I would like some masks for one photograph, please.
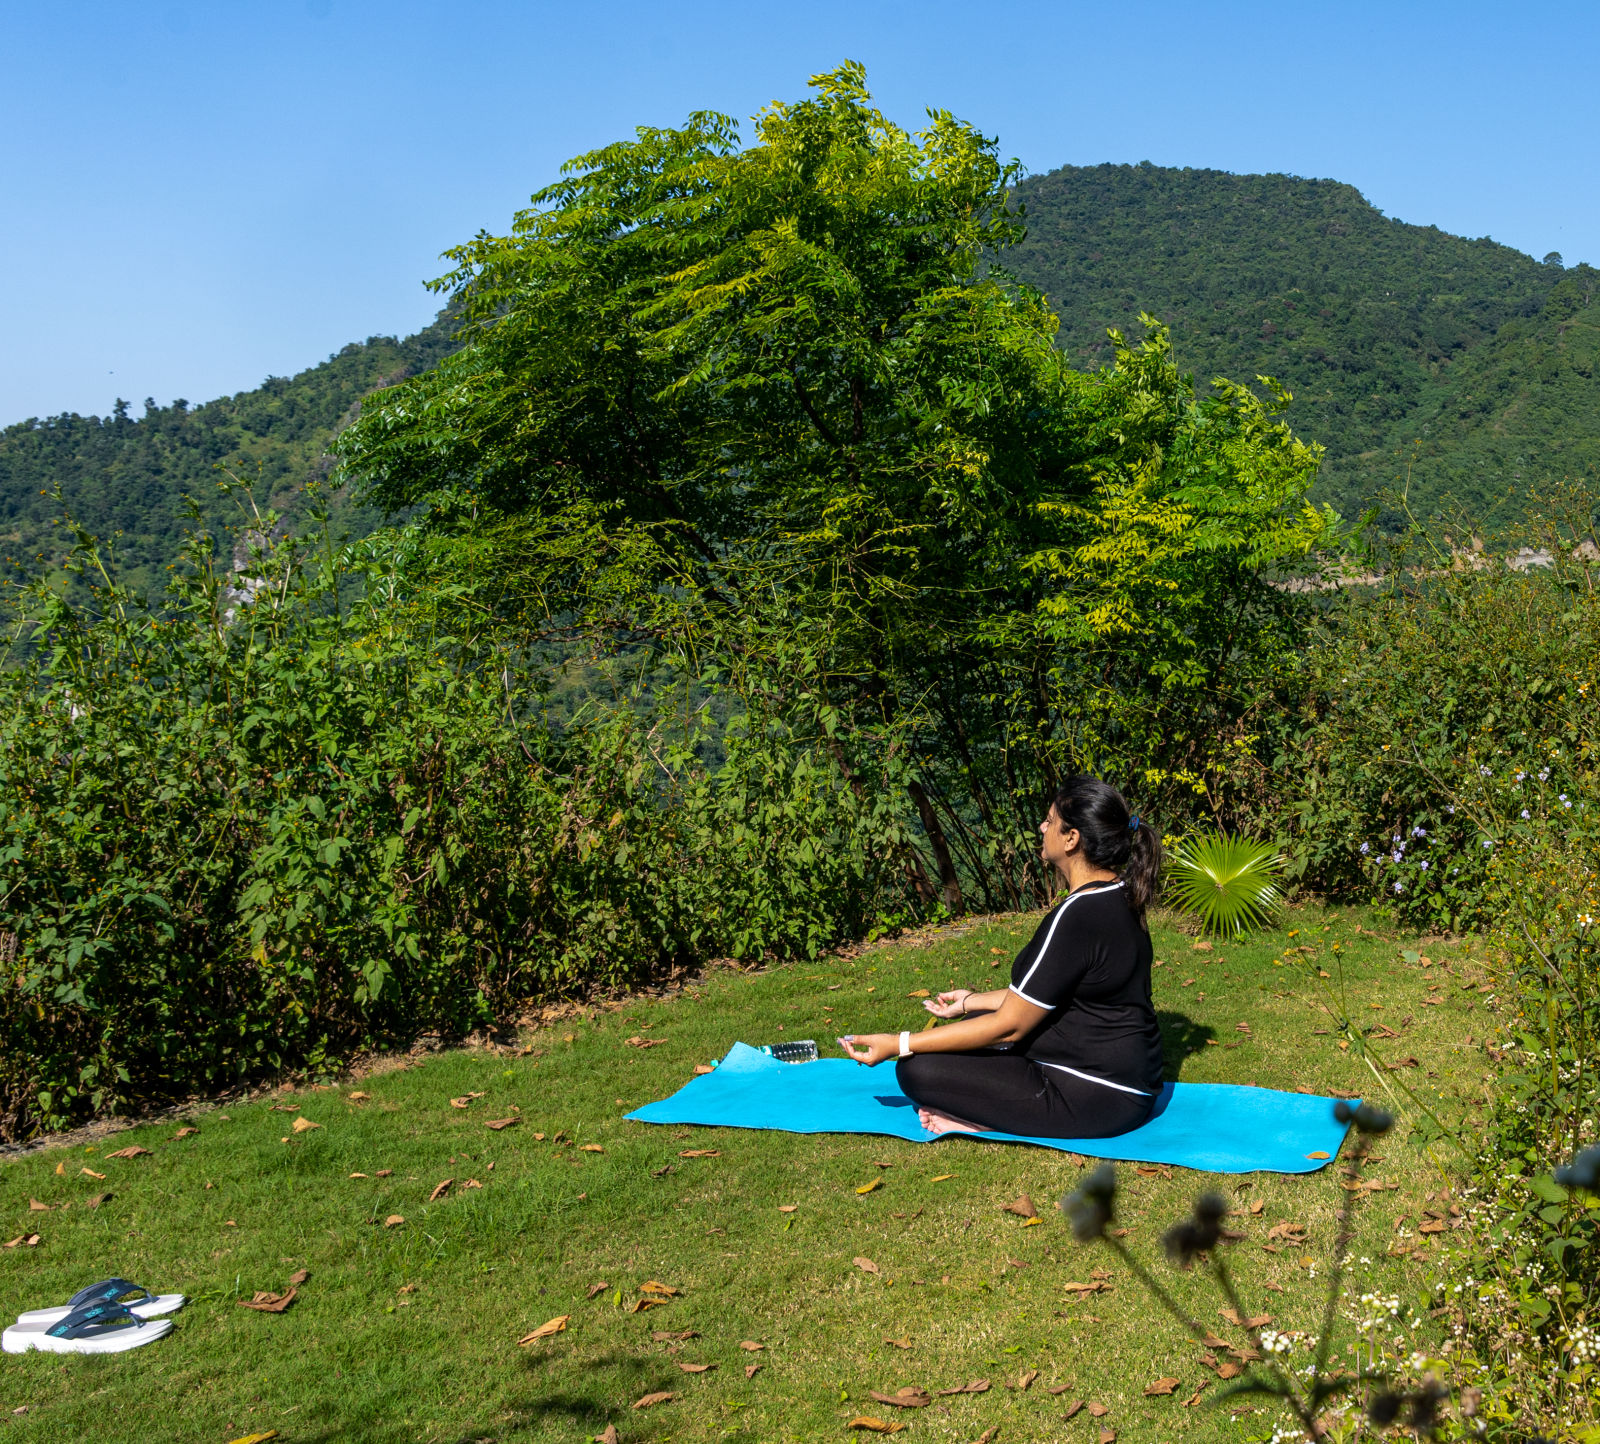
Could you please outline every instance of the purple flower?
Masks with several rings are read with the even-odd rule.
[[[1370,843],[1364,841],[1360,846],[1359,850],[1362,855],[1367,855],[1370,851]]]
[[[1393,888],[1394,892],[1398,894],[1404,891],[1405,885],[1401,882],[1398,881],[1394,883]]]
[[[1427,834],[1426,830],[1420,826],[1416,826],[1412,829],[1411,836],[1414,838],[1425,838]]]
[[[1423,860],[1420,864],[1421,870],[1426,871],[1430,865],[1427,860]]]
[[[1486,849],[1492,848],[1493,844],[1493,841],[1489,839],[1484,839],[1482,842],[1482,846]]]
[[[1391,861],[1397,864],[1401,862],[1403,858],[1402,852],[1397,850],[1391,853]]]
[[[1530,813],[1528,809],[1523,809],[1520,815],[1525,820],[1530,818]]]

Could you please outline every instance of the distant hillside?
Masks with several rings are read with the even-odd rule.
[[[224,468],[253,483],[252,494],[259,505],[291,508],[301,485],[327,471],[326,447],[338,428],[352,418],[361,397],[375,388],[433,366],[451,347],[452,326],[443,319],[409,339],[377,337],[347,346],[327,361],[291,378],[270,378],[257,389],[192,407],[182,399],[164,407],[147,400],[142,416],[134,417],[123,402],[106,418],[63,415],[11,425],[0,431],[0,556],[58,555],[62,545],[59,529],[49,525],[62,506],[46,494],[59,485],[67,510],[88,530],[116,541],[127,578],[148,589],[157,588],[181,541],[185,493],[197,499],[212,529],[220,533],[239,526],[238,507],[218,496]],[[371,529],[378,516],[343,499],[336,512],[340,525],[353,532]]]
[[[1481,398],[1526,393],[1536,361],[1531,335],[1564,335],[1567,353],[1578,349],[1566,300],[1542,318],[1565,273],[1505,246],[1387,219],[1352,187],[1338,182],[1150,166],[1063,167],[1030,179],[1018,191],[1027,211],[1028,238],[1005,258],[1014,273],[1044,291],[1062,318],[1061,345],[1085,366],[1108,360],[1107,326],[1136,334],[1138,311],[1148,310],[1172,326],[1179,362],[1200,380],[1276,375],[1296,394],[1291,419],[1298,432],[1329,447],[1321,493],[1346,513],[1404,471],[1398,455],[1431,417],[1435,462],[1412,488],[1426,506],[1449,483],[1475,502],[1499,495],[1502,465],[1511,454],[1525,455],[1524,478],[1567,467],[1577,454],[1565,438],[1571,426],[1590,436],[1600,427],[1600,392],[1574,384],[1560,403],[1500,418],[1521,429],[1509,449],[1478,434],[1493,426]],[[1472,368],[1472,409],[1439,434],[1440,420],[1467,383],[1462,368],[1492,341],[1496,382]]]
[[[1436,385],[1426,388],[1418,407],[1392,432],[1383,458],[1361,459],[1362,472],[1373,479],[1393,472],[1401,459],[1409,465],[1411,495],[1427,500],[1448,494],[1470,500],[1477,515],[1511,516],[1519,512],[1529,489],[1568,477],[1600,475],[1600,270],[1579,265],[1561,275],[1535,316],[1510,320],[1495,337],[1465,355]]]

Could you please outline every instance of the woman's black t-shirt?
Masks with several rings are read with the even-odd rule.
[[[1017,1049],[1035,1062],[1117,1088],[1148,1094],[1160,1092],[1164,1071],[1161,1037],[1151,995],[1152,942],[1126,898],[1122,881],[1085,883],[1050,911],[1012,965],[1011,990],[1030,1003],[1050,1010],[1050,1017]]]

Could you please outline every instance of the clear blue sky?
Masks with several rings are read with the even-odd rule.
[[[1594,78],[1600,11],[1594,4],[1417,3],[1229,4],[808,0],[804,3],[512,3],[508,0],[116,0],[0,0],[0,166],[6,194],[0,244],[0,423],[69,410],[106,413],[115,397],[207,400],[316,363],[348,340],[418,329],[437,305],[420,283],[439,272],[438,252],[484,228],[497,231],[567,157],[650,124],[674,124],[695,107],[748,116],[770,99],[799,96],[809,75],[848,57],[865,61],[876,94],[893,117],[914,124],[927,104],[947,107],[993,134],[1032,170],[1110,161],[1291,173],[1350,181],[1391,217],[1600,263],[1600,89]]]

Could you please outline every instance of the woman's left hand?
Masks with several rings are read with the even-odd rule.
[[[848,1056],[860,1063],[874,1067],[881,1062],[897,1058],[899,1054],[899,1036],[895,1034],[878,1033],[863,1035],[844,1035],[837,1040]]]

